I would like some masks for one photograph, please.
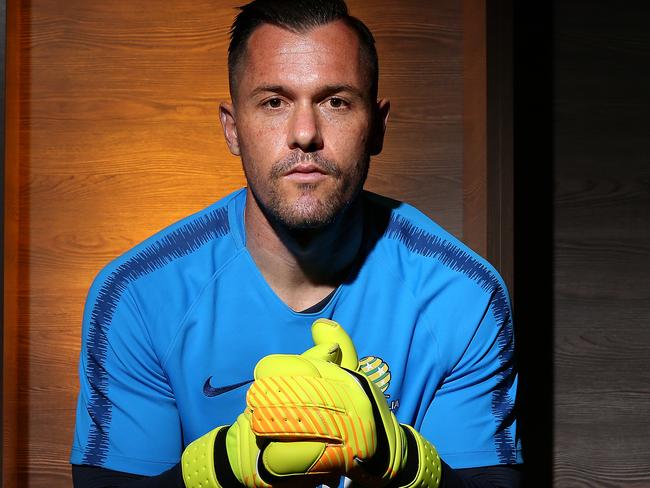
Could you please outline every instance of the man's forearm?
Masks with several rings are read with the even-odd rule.
[[[159,475],[150,477],[121,472],[94,466],[78,465],[72,465],[73,484],[74,488],[167,488],[185,488],[182,476],[182,471],[180,463],[170,469],[164,472]]]
[[[442,476],[440,488],[520,488],[522,485],[522,474],[520,465],[502,465],[460,469],[454,469],[450,467],[442,461]]]

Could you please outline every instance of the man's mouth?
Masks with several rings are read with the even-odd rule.
[[[327,177],[328,173],[317,165],[312,163],[301,163],[294,166],[282,176],[292,181],[299,183],[315,183]]]
[[[317,173],[325,175],[327,174],[326,171],[321,168],[317,165],[312,163],[300,163],[300,164],[293,166],[290,170],[285,173],[285,176],[298,173],[301,174],[306,174]]]
[[[316,153],[308,155],[296,152],[294,152],[275,163],[271,169],[269,176],[273,180],[281,179],[291,181],[312,183],[330,177],[340,180],[341,172],[337,165],[333,162]]]

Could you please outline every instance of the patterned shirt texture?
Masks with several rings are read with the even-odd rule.
[[[453,468],[522,463],[514,406],[518,378],[514,366],[514,335],[509,297],[503,281],[490,264],[414,207],[367,192],[362,193],[364,212],[364,239],[358,260],[324,308],[315,313],[294,312],[270,288],[245,246],[244,213],[246,190],[242,189],[156,234],[111,263],[98,274],[89,292],[84,312],[79,370],[80,384],[71,462],[144,475],[157,475],[178,463],[184,446],[217,426],[231,424],[245,408],[245,397],[256,363],[266,355],[278,353],[300,354],[312,346],[310,326],[318,316],[337,321],[346,329],[357,349],[364,372],[377,384],[400,422],[410,424],[436,446],[442,459]]]

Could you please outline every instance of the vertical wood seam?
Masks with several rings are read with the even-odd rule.
[[[3,298],[4,302],[3,319],[3,440],[2,479],[3,486],[9,487],[18,486],[17,473],[17,457],[18,385],[17,375],[18,343],[17,310],[18,306],[18,264],[20,159],[21,155],[20,147],[21,39],[21,8],[19,0],[8,0],[6,6],[5,124],[4,197],[4,220],[3,224],[4,256]]]
[[[486,69],[486,12],[485,2],[481,0],[463,0],[462,5],[463,29],[463,182],[463,241],[471,248],[481,255],[487,258],[487,232],[488,228],[487,215],[487,111],[486,100],[487,96]]]

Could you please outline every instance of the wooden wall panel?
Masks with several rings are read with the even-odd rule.
[[[501,274],[513,298],[514,293],[513,244],[514,219],[513,210],[513,46],[513,0],[495,0],[488,3],[483,0],[462,0],[463,29],[463,175],[463,241],[488,259]]]
[[[19,184],[21,177],[21,167],[18,163],[23,152],[25,134],[20,116],[24,89],[21,85],[21,81],[28,73],[25,67],[29,63],[22,63],[23,54],[19,44],[24,30],[22,17],[18,2],[7,2],[7,19],[5,95],[5,162],[4,187],[4,254],[3,265],[4,269],[3,296],[3,403],[2,407],[3,421],[2,478],[3,486],[18,486],[18,464],[25,458],[21,454],[24,449],[24,444],[19,444],[19,433],[27,430],[24,416],[19,404],[19,385],[24,383],[26,366],[19,367],[19,338],[25,327],[18,318],[22,315],[19,310],[25,310],[25,301],[20,294],[19,239],[21,215]]]
[[[488,244],[487,234],[488,226],[487,190],[488,160],[487,124],[488,120],[487,93],[487,5],[483,0],[464,0],[462,12],[464,21],[463,45],[465,62],[463,81],[464,108],[463,112],[464,138],[464,160],[473,162],[464,166],[463,180],[464,184],[464,236],[465,242],[483,255],[487,256]]]
[[[85,295],[94,276],[104,264],[161,228],[213,202],[244,183],[239,161],[227,153],[217,118],[218,101],[227,97],[226,60],[227,31],[238,2],[218,0],[149,0],[88,2],[84,0],[9,0],[6,198],[5,309],[4,486],[53,487],[70,486],[68,459],[73,429],[81,316]],[[388,1],[350,0],[351,11],[366,21],[376,34],[382,67],[381,91],[392,99],[393,109],[384,154],[373,162],[368,188],[414,203],[460,237],[462,233],[462,33],[459,1]]]
[[[349,0],[348,4],[352,13],[365,21],[375,34],[380,61],[380,94],[391,99],[391,110],[386,143],[382,155],[374,160],[366,188],[414,204],[460,238],[463,233],[462,209],[463,101],[462,1],[456,0],[443,0],[432,2],[424,0],[394,1]]]
[[[14,126],[20,128],[13,157],[7,158],[8,190],[7,223],[15,232],[7,232],[7,254],[17,264],[5,285],[8,307],[4,330],[14,338],[5,344],[16,360],[14,373],[15,397],[8,394],[5,403],[14,402],[15,408],[5,410],[5,486],[69,486],[69,467],[67,463],[71,443],[77,385],[76,368],[80,338],[80,322],[85,294],[94,275],[104,264],[155,231],[243,184],[237,159],[229,157],[221,140],[216,113],[216,102],[227,94],[223,73],[227,27],[231,17],[226,8],[214,9],[214,2],[100,2],[44,1],[10,2],[19,30],[14,47],[19,75]]]
[[[558,487],[646,487],[650,485],[650,191],[650,132],[647,118],[650,113],[650,34],[647,27],[650,5],[640,1],[627,2],[625,9],[610,9],[611,5],[578,0],[554,1],[555,39],[555,122],[554,271],[555,277],[554,418],[555,422],[554,481]]]

